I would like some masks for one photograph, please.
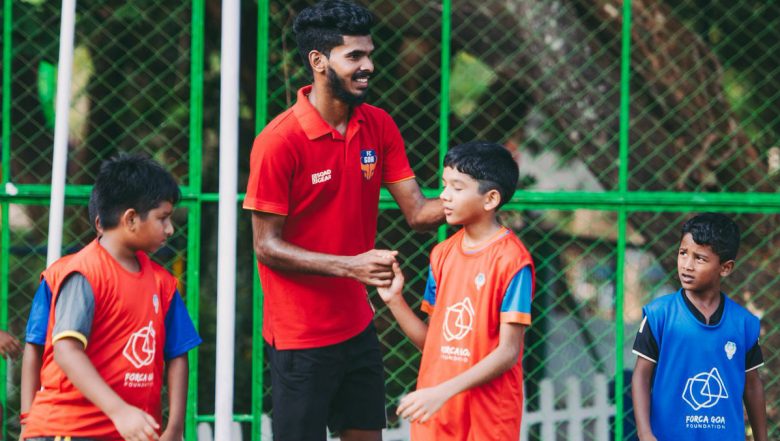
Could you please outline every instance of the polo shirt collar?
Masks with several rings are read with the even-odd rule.
[[[314,106],[309,101],[308,96],[311,92],[313,85],[307,85],[298,90],[296,103],[293,107],[293,112],[300,124],[304,132],[309,140],[314,140],[330,133],[336,139],[343,139],[343,136],[326,122],[321,116]],[[361,104],[352,109],[352,116],[349,121],[347,127],[347,136],[357,130],[357,124],[362,123],[365,119]]]

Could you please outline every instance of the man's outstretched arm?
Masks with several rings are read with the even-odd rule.
[[[349,277],[371,286],[389,286],[393,276],[392,267],[397,251],[375,249],[353,256],[334,255],[310,251],[286,241],[282,237],[283,228],[286,220],[286,216],[257,211],[253,211],[252,216],[254,250],[258,260],[265,265],[274,269],[337,277]]]

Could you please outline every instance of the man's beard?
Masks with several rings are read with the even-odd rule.
[[[367,98],[368,93],[367,89],[358,94],[354,94],[348,91],[345,81],[341,79],[331,67],[328,67],[327,77],[331,93],[339,100],[350,106],[356,106],[365,102]],[[370,76],[370,71],[362,70],[357,72],[352,76],[351,81]]]

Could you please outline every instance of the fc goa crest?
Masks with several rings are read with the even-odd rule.
[[[377,158],[375,150],[371,149],[367,149],[365,150],[361,150],[360,166],[363,175],[366,180],[370,180],[372,177],[376,168]]]

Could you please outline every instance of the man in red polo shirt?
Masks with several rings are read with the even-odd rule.
[[[414,178],[398,128],[386,111],[364,103],[373,66],[371,55],[375,47],[369,34],[374,18],[365,8],[339,0],[325,0],[301,12],[293,23],[299,50],[313,77],[313,84],[298,91],[296,104],[270,122],[255,140],[251,155],[251,168],[244,208],[252,211],[254,246],[264,293],[263,332],[272,374],[274,440],[324,441],[327,427],[339,433],[343,440],[381,440],[381,430],[385,425],[384,388],[382,357],[372,320],[373,314],[365,286],[390,286],[396,251],[374,249],[380,188],[383,183],[395,199],[412,229],[427,229],[444,222],[440,200],[424,198]]]

